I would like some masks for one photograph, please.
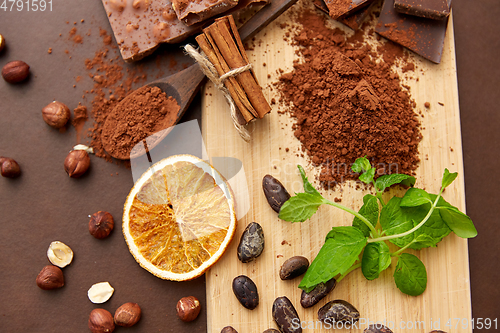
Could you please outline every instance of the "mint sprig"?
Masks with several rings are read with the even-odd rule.
[[[352,226],[335,227],[328,233],[323,246],[303,277],[298,287],[308,292],[321,282],[325,283],[334,277],[338,282],[353,270],[360,267],[364,276],[370,280],[378,278],[381,273],[390,266],[392,256],[398,258],[394,277],[397,287],[405,294],[416,296],[424,292],[427,284],[427,275],[424,264],[414,255],[402,252],[408,249],[417,250],[428,247],[433,247],[451,232],[462,238],[476,237],[477,232],[471,219],[465,214],[444,200],[441,196],[443,192],[457,177],[457,173],[452,173],[445,169],[439,193],[435,195],[414,187],[416,179],[412,176],[401,174],[382,175],[375,180],[376,170],[365,156],[357,159],[351,170],[360,174],[359,179],[367,184],[373,184],[375,191],[375,195],[368,194],[364,196],[362,206],[358,212],[335,202],[325,199],[309,182],[302,167],[298,166],[304,185],[304,193],[299,193],[289,199],[281,208],[279,216],[283,220],[293,222],[303,222],[312,217],[322,204],[334,206],[354,215]],[[410,187],[402,198],[393,196],[387,203],[382,198],[382,193],[396,183]],[[391,254],[386,243],[388,241],[400,248]]]

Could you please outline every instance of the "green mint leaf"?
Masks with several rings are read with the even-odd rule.
[[[378,190],[382,192],[387,188],[391,186],[396,184],[400,184],[406,186],[413,187],[416,181],[415,177],[403,174],[392,174],[388,175],[383,175],[378,178],[375,182],[375,184]]]
[[[417,296],[421,294],[425,291],[427,283],[427,273],[424,264],[415,255],[404,253],[399,257],[394,274],[394,277],[396,285],[403,293],[413,296]]]
[[[405,232],[413,228],[423,220],[431,207],[430,203],[415,207],[400,207],[401,199],[394,196],[382,210],[380,216],[380,221],[382,228],[388,236]],[[425,247],[434,246],[452,231],[443,220],[438,210],[434,210],[425,224],[412,234],[403,237],[389,240],[390,242],[400,247],[403,247],[409,244],[410,248],[418,250]],[[429,236],[426,242],[418,241],[414,239],[420,235],[425,235]],[[437,196],[429,193],[430,200],[434,201]]]
[[[445,168],[442,181],[442,187],[443,189],[450,185],[456,178],[458,174],[457,172],[451,174],[447,168]]]
[[[407,231],[413,228],[414,224],[411,218],[400,205],[402,199],[398,197],[392,197],[386,205],[382,208],[380,216],[380,223],[383,230],[385,231],[386,235],[393,235],[402,233]],[[403,247],[410,243],[414,238],[414,233],[400,238],[391,239],[390,242],[400,247]]]
[[[453,232],[458,236],[462,238],[472,238],[477,236],[477,231],[471,219],[465,214],[461,212],[455,207],[440,207],[439,212],[441,216],[444,221]]]
[[[424,204],[433,203],[428,193],[425,191],[421,189],[415,188],[410,188],[405,194],[402,199],[400,205],[400,206],[407,207],[412,207],[419,206]]]
[[[362,173],[359,177],[360,180],[367,184],[370,184],[373,180],[376,170],[376,169],[371,167],[371,165],[369,161],[366,157],[362,157],[357,159],[356,159],[351,168],[352,171],[358,173]]]
[[[431,236],[427,234],[421,234],[417,235],[412,242],[410,248],[415,249],[420,249],[428,247],[435,247],[436,245],[436,239]]]
[[[345,273],[355,262],[365,246],[367,242],[367,238],[357,229],[348,225],[347,227],[334,227],[328,234],[324,244],[316,257],[311,264],[299,285],[300,288],[309,293],[318,284],[322,282],[325,283],[337,275]]]
[[[307,193],[318,196],[322,198],[321,194],[318,192],[308,180],[308,179],[302,166],[298,165],[298,168],[302,178],[303,182],[304,192]]]
[[[303,222],[312,217],[319,207],[320,205],[324,203],[324,199],[315,195],[307,193],[298,193],[297,195],[292,197],[285,202],[281,208],[278,217],[283,220],[291,222]]]
[[[366,157],[363,157],[356,159],[351,168],[353,172],[360,173],[365,172],[371,169],[371,165],[369,161]]]
[[[391,263],[391,258],[389,248],[385,242],[375,242],[367,244],[364,250],[362,258],[362,264],[361,266],[362,272],[366,279],[371,280],[378,278],[381,272],[389,267]]]
[[[371,168],[359,176],[359,179],[363,182],[367,184],[368,184],[372,183],[376,170],[375,168]]]
[[[370,194],[366,194],[363,198],[364,205],[360,208],[359,213],[363,216],[368,219],[368,220],[374,227],[377,225],[379,213],[379,207],[378,202],[376,197]],[[370,235],[370,230],[368,226],[362,221],[358,217],[354,217],[352,225],[358,229],[367,237]]]

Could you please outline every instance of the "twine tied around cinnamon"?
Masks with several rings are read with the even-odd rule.
[[[233,124],[240,136],[247,142],[251,141],[251,136],[246,128],[238,122],[236,114],[236,106],[234,101],[230,94],[229,90],[224,86],[224,81],[230,77],[236,76],[252,68],[252,64],[248,64],[239,68],[232,69],[221,76],[220,77],[215,67],[202,52],[197,51],[192,45],[189,44],[184,47],[185,52],[194,59],[200,66],[203,72],[214,84],[222,93],[230,107],[230,112]]]

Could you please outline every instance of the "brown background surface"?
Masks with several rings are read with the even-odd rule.
[[[91,171],[81,179],[69,179],[63,170],[62,164],[67,153],[76,142],[76,131],[71,127],[63,134],[42,123],[40,109],[54,99],[64,102],[72,109],[81,101],[89,107],[91,94],[82,100],[82,92],[93,87],[84,67],[84,59],[91,58],[103,45],[99,35],[99,28],[110,29],[100,0],[73,1],[53,0],[53,12],[0,12],[0,33],[5,36],[8,46],[0,55],[0,67],[11,60],[23,60],[31,66],[31,78],[21,85],[9,85],[0,79],[0,155],[14,157],[22,167],[23,175],[15,180],[0,178],[0,332],[87,332],[87,316],[93,308],[99,307],[88,300],[86,292],[94,282],[109,281],[115,290],[113,297],[101,306],[112,312],[123,303],[130,301],[139,303],[144,311],[143,319],[136,327],[117,331],[142,332],[206,332],[206,315],[204,310],[196,321],[190,324],[181,323],[175,316],[175,304],[181,296],[196,295],[204,304],[205,294],[204,278],[182,284],[160,280],[139,267],[129,253],[121,233],[120,225],[123,202],[133,184],[130,170],[119,164],[113,164],[92,156]],[[499,54],[500,50],[500,29],[496,22],[500,14],[498,0],[454,0],[453,7],[464,155],[467,212],[475,222],[480,235],[469,241],[473,318],[495,318],[500,314],[500,299],[497,239],[500,235],[497,217],[500,213],[500,196],[495,193],[500,182],[496,176],[500,137],[499,90],[500,82]],[[61,240],[76,252],[73,264],[64,269],[66,284],[64,288],[49,292],[39,289],[34,281],[41,268],[48,263],[45,252],[52,240]],[[161,47],[159,52],[141,63],[150,81],[156,79],[159,73],[168,74],[191,62],[181,54],[177,46]],[[88,216],[98,210],[106,210],[113,214],[118,225],[108,240],[96,240],[87,233]],[[67,38],[74,21],[80,33],[90,32],[91,36],[85,36],[83,45],[75,45]],[[200,118],[200,104],[197,98],[183,120]],[[475,329],[475,332],[492,332],[496,330]],[[74,79],[79,75],[84,78],[79,82]],[[50,46],[53,54],[46,53]]]

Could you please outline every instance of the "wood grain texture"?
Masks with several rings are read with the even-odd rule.
[[[248,187],[249,199],[236,194],[238,203],[249,208],[248,213],[240,219],[235,238],[224,256],[206,275],[207,295],[208,332],[218,333],[224,326],[231,325],[240,333],[259,332],[276,327],[271,315],[272,304],[275,298],[286,295],[292,301],[305,325],[304,332],[327,332],[327,329],[312,329],[312,325],[317,325],[317,310],[329,300],[342,299],[350,302],[360,311],[363,322],[355,328],[338,332],[361,332],[367,327],[368,321],[392,323],[394,332],[426,333],[439,328],[447,332],[472,332],[470,324],[464,327],[457,320],[470,321],[471,313],[467,241],[454,235],[447,236],[436,248],[413,251],[426,265],[428,276],[427,290],[421,296],[413,297],[402,294],[396,287],[392,276],[396,261],[374,281],[366,281],[359,269],[350,274],[324,299],[312,308],[304,309],[299,304],[301,291],[297,288],[300,278],[290,281],[281,281],[278,274],[281,264],[293,255],[303,255],[312,261],[321,247],[328,231],[334,226],[351,225],[352,216],[332,207],[321,207],[311,220],[294,224],[281,221],[267,203],[261,187],[262,179],[268,173],[281,180],[290,193],[302,191],[302,184],[296,165],[301,163],[312,180],[318,171],[312,167],[307,157],[301,157],[300,143],[293,135],[290,116],[278,114],[280,107],[274,104],[271,114],[249,126],[253,141],[245,144],[233,127],[226,102],[212,85],[208,83],[203,94],[202,107],[202,130],[209,157],[232,157],[242,161]],[[417,67],[414,73],[402,75],[411,90],[411,94],[417,105],[416,111],[421,113],[423,139],[419,147],[421,162],[417,171],[417,186],[433,193],[438,192],[444,168],[459,172],[459,177],[444,193],[445,199],[463,211],[465,207],[462,154],[452,19],[450,19],[442,62],[436,65],[412,55]],[[293,48],[284,39],[285,30],[279,28],[279,23],[290,22],[292,16],[288,12],[256,36],[255,47],[248,55],[268,100],[278,99],[276,90],[271,88],[272,82],[277,82],[278,70],[290,71],[296,56]],[[236,251],[239,239],[246,225],[253,221],[260,223],[264,230],[266,241],[264,253],[252,263],[243,264],[237,260]],[[257,286],[260,294],[260,305],[253,311],[243,308],[236,299],[231,289],[232,280],[241,273],[250,276]],[[342,204],[357,210],[361,206],[363,196],[367,191],[357,190],[354,182],[348,182],[333,191],[320,190],[328,199],[341,198]],[[423,107],[426,101],[432,105],[428,110]],[[451,319],[452,328],[445,325]]]

